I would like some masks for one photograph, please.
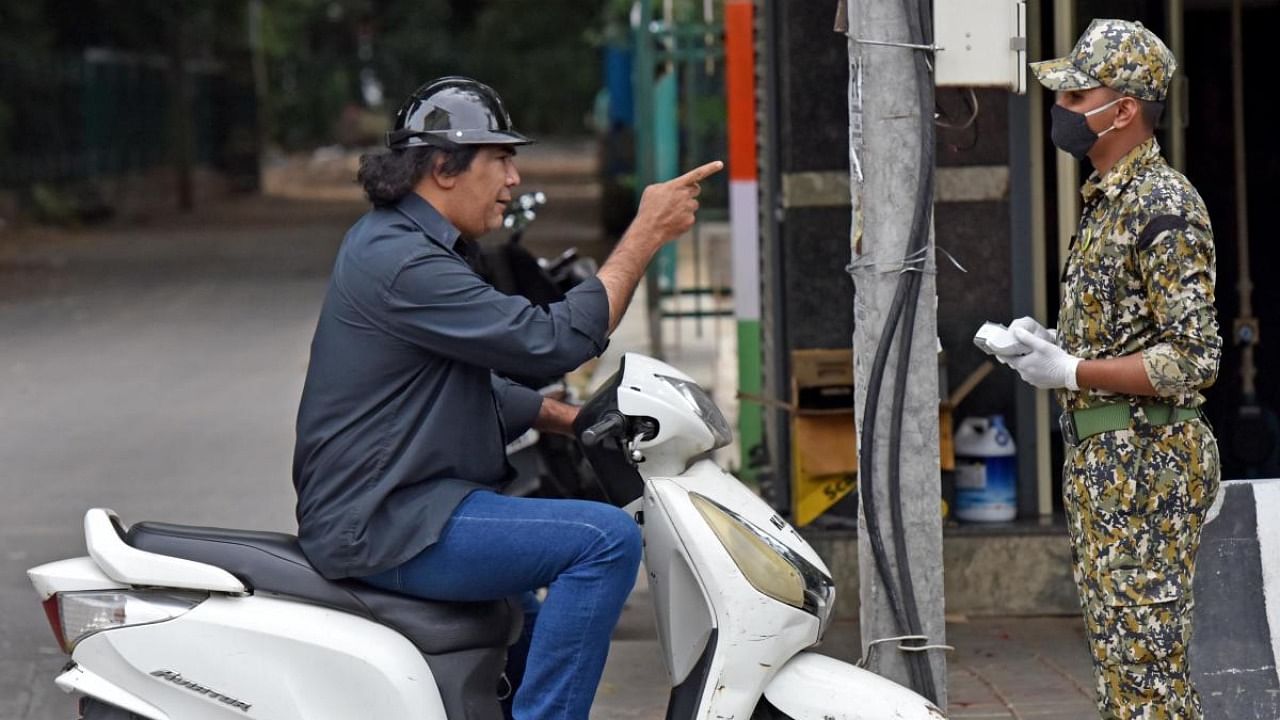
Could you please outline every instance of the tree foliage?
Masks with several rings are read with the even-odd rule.
[[[588,35],[601,19],[599,6],[568,0],[275,0],[268,9],[266,50],[270,58],[273,135],[286,146],[313,144],[331,136],[332,124],[347,106],[358,104],[389,119],[403,99],[427,80],[450,74],[468,75],[494,86],[505,99],[518,127],[536,133],[577,133],[585,130],[583,122],[599,84],[599,60]],[[375,78],[383,93],[382,106],[369,107],[362,91],[362,77]]]
[[[332,143],[336,122],[354,106],[389,119],[403,99],[423,82],[447,74],[466,74],[493,85],[506,99],[518,127],[536,133],[579,133],[600,82],[598,52],[589,39],[598,34],[604,3],[559,0],[261,0],[261,52],[266,66],[265,119],[272,141],[289,149]],[[72,56],[92,48],[217,65],[224,73],[246,75],[237,81],[253,86],[249,0],[24,0],[0,4],[0,55],[35,59]],[[7,126],[18,97],[0,97],[0,142]],[[369,80],[382,89],[383,103],[368,103]]]

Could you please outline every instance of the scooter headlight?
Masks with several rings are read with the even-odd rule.
[[[728,422],[707,392],[696,383],[678,378],[662,375],[655,376],[677,390],[690,407],[704,423],[714,436],[715,441],[714,450],[728,445],[732,440],[732,431]]]
[[[700,494],[689,493],[690,500],[713,531],[748,582],[762,593],[779,601],[811,613],[818,617],[824,630],[833,607],[834,585],[827,575],[790,549],[733,512]]]

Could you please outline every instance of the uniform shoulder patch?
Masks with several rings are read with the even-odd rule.
[[[1147,249],[1157,238],[1161,234],[1167,231],[1186,229],[1189,225],[1188,221],[1180,215],[1164,214],[1153,218],[1148,222],[1139,235],[1136,245],[1139,251]]]

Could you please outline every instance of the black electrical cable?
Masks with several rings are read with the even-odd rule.
[[[890,348],[905,303],[906,285],[900,279],[869,374],[859,452],[859,485],[863,514],[876,567],[899,632],[906,634],[908,625],[905,608],[897,589],[897,583],[890,573],[879,522],[873,487],[874,467],[874,444],[879,395]],[[924,681],[916,664],[908,663],[913,688],[922,689]]]
[[[905,395],[913,341],[915,319],[922,273],[914,269],[903,275],[905,306],[901,320],[902,330],[899,345],[889,432],[888,464],[886,477],[889,490],[894,549],[902,596],[907,635],[924,635],[912,579],[903,518],[901,484],[901,459],[902,427],[905,408]],[[936,689],[927,656],[920,652],[914,652],[907,658],[921,682],[917,687],[930,700],[937,701]],[[930,171],[927,179],[921,178],[922,196],[928,197],[932,195]],[[912,239],[916,238],[918,232],[927,239],[927,227],[919,229],[913,227]],[[919,225],[922,213],[927,220],[928,214],[917,212],[912,226]]]
[[[891,425],[890,448],[890,497],[894,526],[893,534],[899,574],[906,578],[904,592],[899,594],[899,584],[891,575],[881,533],[873,491],[875,430],[880,391],[893,339],[905,311],[909,311],[914,324],[914,297],[918,295],[918,273],[906,272],[901,275],[869,375],[860,454],[860,492],[868,534],[877,568],[899,631],[905,634],[920,635],[920,625],[913,595],[908,596],[905,588],[910,588],[909,564],[905,550],[905,534],[901,517],[901,499],[896,477],[896,463],[900,449],[900,438],[895,429],[901,427],[901,402],[895,409],[895,423]],[[937,699],[932,676],[926,659],[920,653],[911,653],[906,661],[912,687],[933,700]],[[910,237],[910,245],[918,245],[920,236],[927,240],[927,234],[914,233]],[[910,330],[905,353],[901,348],[899,358],[909,358]],[[921,248],[909,246],[906,262]],[[896,391],[905,392],[905,382],[898,381]],[[918,216],[913,222],[913,228],[920,223]]]
[[[874,558],[899,630],[912,635],[922,634],[910,571],[901,509],[900,474],[901,431],[907,373],[920,285],[920,273],[906,270],[900,278],[869,376],[864,418],[860,467],[863,510]],[[890,432],[888,477],[895,552],[902,590],[901,596],[890,574],[879,525],[872,484],[875,430],[879,396],[889,352],[900,323],[906,329],[899,350]],[[904,266],[924,261],[920,254],[927,245],[933,190],[933,126],[927,109],[931,107],[933,99],[927,57],[916,56],[916,76],[921,102],[921,141],[916,203]],[[908,655],[907,664],[913,687],[931,700],[937,702],[936,688],[928,658],[921,652]],[[927,14],[928,2],[903,1],[913,42],[927,43],[933,34]]]
[[[917,194],[909,240],[907,258],[921,267],[904,269],[905,303],[891,415],[887,476],[889,490],[894,545],[908,634],[924,635],[911,574],[903,519],[901,489],[901,441],[907,379],[909,372],[915,320],[932,210],[934,171],[934,127],[926,111],[934,102],[928,59],[923,54],[915,54],[916,84],[919,94],[921,132],[918,163]],[[926,17],[927,1],[903,0],[912,43],[927,45],[931,43],[931,30]],[[931,666],[925,652],[912,652],[908,659],[921,681],[920,692],[936,703],[938,699]]]
[[[907,282],[908,289],[906,307],[902,322],[904,330],[900,343],[891,416],[887,478],[889,488],[894,550],[902,593],[907,634],[924,636],[911,573],[903,519],[901,489],[901,433],[905,402],[906,381],[909,369],[916,305],[921,280],[918,273],[913,272]],[[918,687],[921,693],[936,703],[938,699],[934,680],[927,656],[922,652],[916,651],[907,658],[920,680]]]
[[[908,632],[907,614],[895,580],[890,572],[880,527],[874,493],[874,452],[879,396],[889,352],[901,318],[906,299],[908,272],[900,280],[890,307],[868,377],[868,384],[864,407],[862,434],[860,439],[859,488],[868,537],[881,581],[899,632],[904,634]],[[913,688],[923,690],[924,680],[919,671],[919,663],[907,662]]]

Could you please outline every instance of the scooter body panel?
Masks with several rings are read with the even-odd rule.
[[[170,716],[153,705],[80,665],[73,664],[55,679],[55,685],[67,693],[75,693],[94,698],[109,705],[150,720],[170,720]]]
[[[664,484],[670,485],[670,481],[657,480],[646,495],[644,502],[644,518],[645,568],[653,601],[663,660],[672,686],[683,683],[700,658],[716,623],[702,580],[698,577],[671,516],[664,508],[657,505]]]
[[[343,720],[355,717],[398,717],[428,720],[446,720],[444,707],[426,660],[412,643],[389,628],[349,614],[275,598],[213,596],[177,619],[96,633],[80,642],[72,653],[74,662],[124,693],[147,700],[160,713],[147,717],[189,720],[224,720],[228,718],[258,718],[276,720]]]
[[[945,720],[945,715],[925,698],[902,686],[878,675],[841,661],[811,652],[802,652],[789,660],[776,674],[763,693],[771,704],[794,720],[883,720],[887,718],[898,720]]]
[[[59,592],[120,589],[128,586],[117,582],[106,576],[92,559],[85,556],[47,563],[30,569],[26,572],[42,601]]]
[[[690,717],[748,717],[774,674],[792,655],[818,642],[822,624],[816,616],[762,594],[744,576],[690,500],[689,492],[697,492],[737,512],[760,500],[711,461],[698,463],[685,476],[649,479],[644,500],[646,557],[664,654],[675,686],[687,680],[703,651],[711,628],[716,628],[716,645],[712,651],[696,710]],[[701,608],[690,609],[675,602],[679,598],[695,597],[700,593],[711,616],[704,619]],[[680,585],[693,582],[700,584],[697,593]]]

